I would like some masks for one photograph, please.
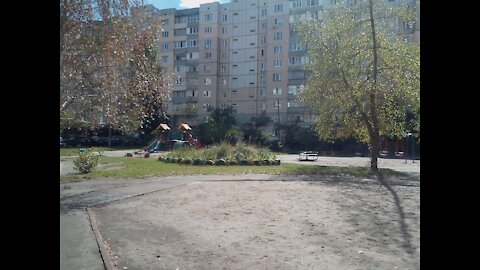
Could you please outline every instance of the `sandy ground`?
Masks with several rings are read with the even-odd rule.
[[[172,188],[114,202],[93,208],[99,229],[107,246],[111,250],[110,256],[118,269],[319,269],[420,269],[420,263],[420,191],[419,187],[338,182],[223,181],[189,183]]]

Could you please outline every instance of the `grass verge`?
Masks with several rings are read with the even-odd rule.
[[[156,158],[147,158],[105,157],[99,157],[99,166],[89,173],[61,176],[61,180],[111,178],[125,179],[132,178],[139,179],[158,176],[204,175],[228,175],[251,174],[293,175],[349,175],[357,177],[369,177],[374,175],[369,168],[363,167],[332,167],[312,165],[288,164],[284,163],[279,166],[197,166],[174,163],[159,162]],[[390,169],[379,169],[386,176],[392,176],[401,177],[407,175]]]

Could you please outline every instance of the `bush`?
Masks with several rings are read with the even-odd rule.
[[[88,173],[92,171],[98,164],[98,156],[93,154],[91,151],[84,151],[79,154],[79,157],[75,158],[73,162],[74,164],[74,169],[80,171],[80,173]]]

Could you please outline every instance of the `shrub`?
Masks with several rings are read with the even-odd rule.
[[[74,169],[80,171],[80,173],[88,173],[92,171],[98,164],[98,156],[93,154],[91,151],[84,151],[79,154],[79,157],[75,158],[73,162],[74,164]]]

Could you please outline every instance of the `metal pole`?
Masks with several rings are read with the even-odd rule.
[[[408,158],[407,154],[408,142],[408,136],[406,137],[405,146],[404,152],[405,160],[405,165],[407,162],[407,158]]]
[[[414,140],[414,136],[412,133],[412,163],[415,163],[414,154],[414,147],[415,141]]]

